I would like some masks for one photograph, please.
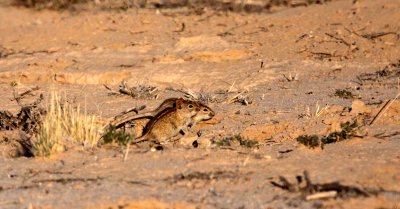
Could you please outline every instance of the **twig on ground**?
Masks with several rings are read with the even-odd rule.
[[[98,177],[94,178],[66,178],[48,179],[44,179],[34,180],[31,182],[38,183],[50,183],[54,182],[55,183],[59,183],[63,184],[75,182],[94,182],[105,179],[103,178],[105,177]]]
[[[15,89],[14,94],[14,98],[10,101],[15,101],[13,100],[17,101],[17,103],[26,96],[29,95],[34,95],[32,94],[34,90],[35,91],[41,89],[37,86],[24,92],[18,95]]]
[[[127,82],[126,81],[122,82],[119,86],[119,92],[122,94],[131,95],[131,90],[130,92],[128,85],[127,87]]]
[[[325,35],[326,35],[341,42],[347,46],[351,46],[352,45],[343,39],[343,38],[335,36],[335,35],[329,33],[325,33]]]
[[[234,103],[235,102],[235,98],[236,99],[242,95],[244,93],[241,92],[239,93],[227,100],[228,103]]]
[[[234,87],[235,83],[235,80],[230,87],[228,91],[228,93],[231,92]]]
[[[135,112],[136,114],[140,113],[138,112],[146,108],[146,105],[141,105],[143,106],[135,107],[131,108],[124,111],[115,116],[114,119],[131,112]]]
[[[126,95],[130,96],[134,98],[149,99],[156,99],[159,95],[154,93],[160,90],[156,87],[143,85],[133,86],[135,87],[129,87],[125,81],[119,85],[119,90],[117,91],[112,90],[111,88],[106,85],[103,85],[109,92],[110,95]]]
[[[321,192],[309,195],[307,195],[305,199],[308,201],[320,199],[327,198],[332,198],[336,196],[337,195],[337,191],[329,191],[325,192]]]
[[[363,197],[367,197],[373,194],[377,194],[377,191],[369,191],[366,189],[343,185],[338,182],[324,183],[312,183],[309,176],[307,171],[304,171],[303,176],[297,176],[296,178],[297,182],[292,183],[283,176],[279,176],[279,182],[273,181],[269,181],[272,185],[280,188],[289,192],[296,193],[298,192],[301,193],[303,198],[308,201],[315,200],[323,198],[332,198],[336,197],[340,198]]]
[[[400,135],[400,131],[395,131],[394,133],[386,134],[385,132],[374,135],[374,137],[384,139],[382,138],[387,138],[395,136]]]
[[[400,95],[400,91],[395,97],[394,99],[389,99],[385,104],[379,111],[369,124],[370,126],[374,124],[374,122],[378,120],[387,110]]]
[[[345,30],[352,34],[354,34],[358,36],[359,37],[363,37],[355,31],[354,30],[350,30],[350,29],[344,26],[343,26]]]
[[[183,93],[185,97],[196,99],[198,99],[199,96],[193,91],[190,89],[175,89],[171,87],[165,89],[167,90]]]
[[[297,38],[295,42],[296,43],[302,40],[307,37],[313,37],[308,34],[303,34]]]
[[[37,86],[33,88],[32,88],[27,87],[30,89],[20,94],[18,94],[18,90],[17,88],[18,84],[17,82],[13,82],[12,81],[11,86],[13,89],[13,99],[10,100],[12,101],[16,101],[19,106],[23,107],[25,105],[21,104],[21,100],[26,96],[28,95],[32,95],[33,91],[35,91],[41,89]],[[37,104],[34,102],[35,106],[36,105],[41,101],[37,101]],[[42,95],[39,97],[42,98],[44,96]]]
[[[109,94],[113,95],[120,94],[120,92],[115,91],[111,89],[111,88],[104,84],[103,85],[109,92]]]
[[[127,159],[129,151],[129,147],[130,149],[129,142],[126,146],[125,154],[124,155],[123,161],[124,163]]]
[[[397,35],[396,32],[390,31],[392,32],[377,32],[366,34],[361,35],[362,37],[367,39],[372,40],[379,37],[384,36],[391,34]]]
[[[324,59],[334,57],[341,57],[341,55],[336,55],[335,52],[337,51],[335,51],[331,53],[325,52],[314,52],[310,51],[310,53],[316,56],[316,58],[320,59]]]
[[[289,82],[294,81],[298,81],[298,74],[296,73],[293,77],[291,73],[290,72],[288,76],[287,76],[284,74],[282,74],[287,81]]]
[[[253,101],[246,96],[245,97],[241,91],[240,93],[239,93],[227,100],[227,103],[241,103],[243,105],[248,106],[246,105],[252,104]]]
[[[317,117],[321,116],[324,112],[326,112],[329,107],[328,105],[327,105],[321,109],[318,101],[316,104],[316,109],[315,116]]]

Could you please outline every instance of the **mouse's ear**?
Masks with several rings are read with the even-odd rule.
[[[180,98],[178,99],[177,99],[176,103],[176,107],[177,109],[181,109],[184,102],[185,101],[181,98]]]

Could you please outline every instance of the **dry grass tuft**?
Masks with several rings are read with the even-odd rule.
[[[90,148],[96,146],[101,136],[102,126],[96,122],[96,118],[97,117],[81,113],[81,109],[79,106],[75,107],[71,104],[65,102],[65,95],[62,99],[58,94],[53,92],[50,99],[47,113],[44,117],[39,130],[34,136],[32,152],[35,156],[49,156],[54,153],[63,151],[67,145],[79,144],[86,148]]]
[[[363,125],[359,124],[357,120],[353,120],[355,121],[348,121],[340,124],[342,130],[330,133],[329,134],[325,136],[311,135],[303,135],[299,136],[296,140],[300,143],[310,148],[313,148],[320,147],[322,150],[326,144],[334,143],[346,140],[348,140],[354,137],[359,137],[361,138],[365,136],[365,135],[360,132],[364,132],[361,129]]]
[[[243,146],[249,148],[257,147],[259,145],[257,141],[249,140],[244,138],[239,134],[234,134],[236,135],[232,135],[219,139],[213,139],[211,143],[219,147],[223,147],[237,145]]]

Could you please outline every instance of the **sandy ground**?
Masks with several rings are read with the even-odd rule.
[[[201,131],[198,148],[190,147],[193,136],[182,139],[182,145],[155,152],[138,149],[132,149],[126,162],[122,162],[122,149],[117,146],[103,146],[90,150],[74,149],[48,158],[6,157],[7,141],[19,134],[2,131],[2,156],[0,160],[0,208],[278,208],[400,208],[400,102],[396,100],[372,126],[368,124],[384,104],[399,92],[400,56],[400,1],[384,0],[362,0],[355,2],[345,0],[288,9],[273,13],[236,13],[208,10],[199,15],[172,10],[83,11],[77,12],[41,10],[37,11],[19,7],[0,6],[0,109],[16,113],[19,107],[13,99],[11,82],[17,82],[20,92],[36,86],[41,87],[35,94],[43,93],[47,99],[52,90],[65,92],[71,100],[86,106],[88,112],[106,120],[129,108],[146,104],[148,109],[154,108],[166,98],[184,95],[168,89],[189,89],[214,98],[208,104],[216,113],[215,119],[194,128]],[[307,170],[313,184],[326,184],[334,182],[364,191],[366,195],[351,191],[337,197],[307,201],[302,192],[290,191],[274,186],[272,182],[279,183],[279,175],[293,182]],[[298,143],[296,138],[303,134],[325,136],[337,130],[341,123],[355,119],[362,125],[358,137],[312,149]],[[103,83],[116,90],[123,80],[130,86],[147,85],[158,87],[158,98],[154,100],[109,95]],[[238,143],[227,146],[218,146],[209,142],[238,134],[245,140],[258,141],[255,147],[242,146]],[[252,103],[247,105],[230,101],[239,94]],[[336,90],[346,90],[353,93],[352,99],[335,95]]]

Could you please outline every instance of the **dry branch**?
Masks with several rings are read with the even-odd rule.
[[[347,46],[351,46],[352,45],[343,39],[344,38],[338,37],[329,33],[325,33],[326,35],[341,42]]]
[[[396,32],[390,31],[392,32],[377,32],[366,34],[360,35],[363,37],[367,39],[372,40],[379,37],[384,36],[391,34],[397,35]]]
[[[239,93],[227,100],[227,102],[228,104],[233,103],[239,103],[243,105],[247,106],[251,104],[252,104],[253,100],[251,99],[247,96],[243,95],[243,93],[241,92]]]
[[[400,95],[400,92],[399,92],[394,99],[392,99],[388,100],[385,104],[379,111],[377,114],[370,123],[369,125],[371,126],[376,121],[382,116],[393,103]]]
[[[147,99],[155,99],[159,96],[155,93],[159,90],[158,87],[148,86],[144,85],[140,85],[132,87],[129,87],[126,82],[122,82],[119,86],[119,87],[118,91],[113,90],[108,86],[104,84],[103,86],[108,90],[110,95],[126,95],[130,96],[134,98]]]
[[[34,96],[33,93],[33,92],[38,90],[41,89],[37,86],[26,91],[20,94],[18,94],[18,91],[16,87],[18,85],[15,83],[16,84],[12,84],[13,90],[13,97],[15,98],[11,99],[11,101],[15,101],[19,104],[17,105],[24,106],[19,102],[23,99],[28,95]]]
[[[142,105],[138,107],[134,107],[126,110],[120,113],[113,118],[115,119],[122,116],[123,115],[124,115],[131,112],[135,112],[136,114],[140,113],[138,112],[146,108],[146,105]]]
[[[190,98],[197,100],[199,97],[195,92],[189,89],[175,89],[171,87],[165,89],[168,90],[177,92],[182,93],[183,93],[185,97]]]
[[[320,199],[327,198],[332,198],[336,196],[337,195],[337,191],[328,191],[326,192],[321,192],[313,194],[306,196],[306,198],[304,198],[308,201]]]

